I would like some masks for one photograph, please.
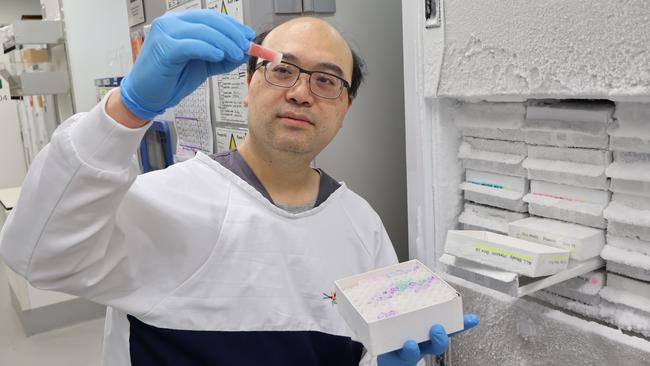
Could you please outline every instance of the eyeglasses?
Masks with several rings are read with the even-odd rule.
[[[349,90],[350,84],[345,80],[338,76],[326,72],[306,70],[294,64],[287,62],[283,62],[270,68],[268,65],[269,61],[264,61],[257,65],[256,69],[263,66],[266,68],[264,73],[266,81],[273,85],[284,88],[292,88],[297,82],[301,73],[309,75],[309,88],[312,93],[320,97],[327,99],[335,99],[339,97],[343,89]]]

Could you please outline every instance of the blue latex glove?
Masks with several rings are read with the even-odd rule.
[[[248,60],[247,51],[251,40],[255,37],[255,32],[250,28],[229,17],[214,10],[197,9],[184,12],[169,12],[153,21],[150,31],[130,72],[122,81],[120,89],[120,96],[127,109],[140,118],[148,120],[164,112],[166,108],[174,106],[194,90],[210,76],[231,71]]]
[[[423,342],[419,344],[412,340],[405,341],[402,349],[387,353],[378,356],[378,366],[414,366],[426,355],[440,355],[445,352],[448,346],[449,336],[453,336],[457,334],[472,328],[479,323],[479,319],[477,315],[473,314],[466,314],[464,317],[464,330],[448,335],[441,325],[435,325],[430,328],[430,341]]]

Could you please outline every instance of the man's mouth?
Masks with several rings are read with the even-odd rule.
[[[314,125],[313,124],[309,117],[303,114],[292,112],[283,112],[285,113],[280,113],[278,116],[279,118],[284,119],[288,122],[294,124],[303,124],[305,123]]]

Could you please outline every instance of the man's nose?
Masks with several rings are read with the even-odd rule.
[[[299,78],[293,86],[287,91],[286,96],[290,101],[299,105],[308,106],[312,105],[314,100],[314,96],[312,94],[310,89],[309,82],[310,76],[306,74],[300,74]]]

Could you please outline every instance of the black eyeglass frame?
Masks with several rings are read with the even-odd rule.
[[[280,63],[290,65],[297,68],[299,71],[298,77],[294,81],[292,85],[288,86],[278,85],[271,82],[268,78],[266,72],[269,68],[266,68],[264,73],[265,79],[270,84],[275,86],[289,89],[293,87],[297,83],[300,78],[300,74],[303,73],[309,75],[308,83],[309,85],[309,90],[315,95],[322,98],[327,99],[337,99],[341,94],[343,89],[345,89],[349,92],[350,87],[350,83],[341,77],[337,75],[328,72],[320,71],[308,70],[290,62],[284,61]],[[311,88],[311,77],[313,73],[325,74],[336,78],[341,81],[341,87],[337,96],[333,97],[325,97],[314,92]],[[256,65],[255,70],[256,70],[263,66],[266,67],[271,61],[265,60],[260,63]]]

